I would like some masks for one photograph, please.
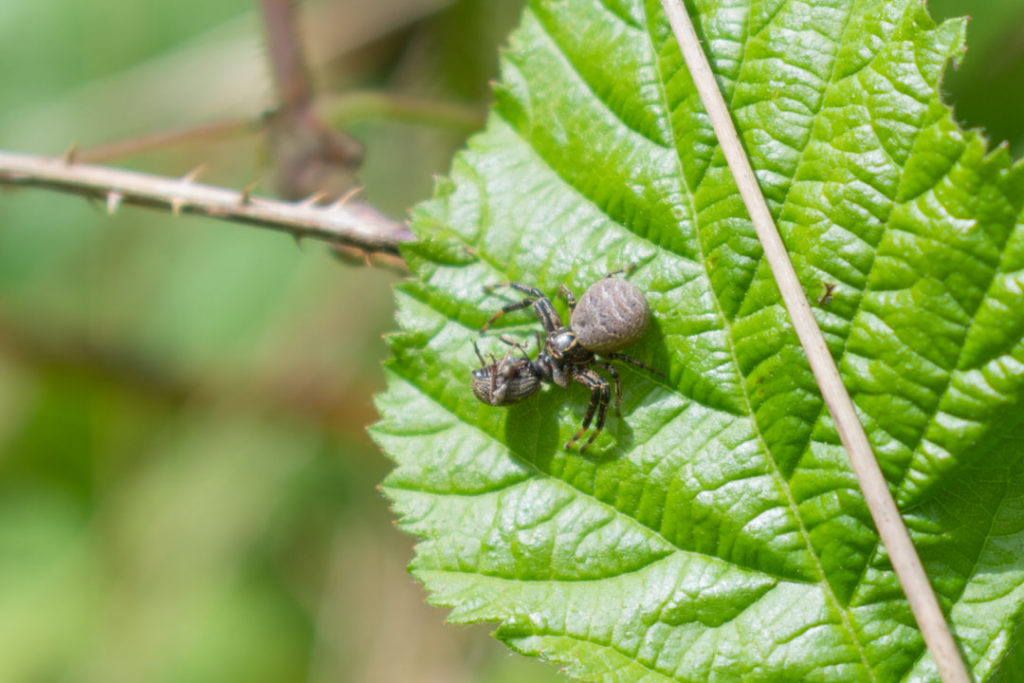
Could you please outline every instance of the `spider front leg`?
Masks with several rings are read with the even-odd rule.
[[[635,366],[646,370],[660,377],[664,378],[665,374],[655,369],[639,360],[623,354],[615,353],[605,353],[602,356],[631,364]]]
[[[591,399],[581,427],[571,440],[564,445],[567,451],[580,439],[590,426],[596,410],[597,414],[597,419],[594,430],[589,438],[580,449],[580,453],[584,452],[602,430],[605,422],[607,406],[610,400],[609,383],[594,371],[587,368],[579,368],[573,370],[573,379],[591,389]]]
[[[524,346],[507,335],[500,335],[498,339],[507,345],[516,349],[521,353],[522,357],[527,363],[531,362],[527,350]],[[538,352],[540,348],[540,336],[538,332],[537,338],[536,336]]]
[[[607,371],[612,377],[615,385],[616,407],[616,415],[621,416],[621,382],[619,374],[610,363],[600,362],[594,362],[595,365]]]
[[[485,332],[499,317],[506,313],[512,312],[526,308],[532,305],[535,300],[530,298],[524,298],[523,300],[504,306],[491,316],[480,329],[481,334]]]
[[[570,317],[575,308],[577,302],[574,293],[563,284],[561,284],[558,293],[567,301],[570,313]]]
[[[530,296],[518,302],[506,305],[493,315],[487,321],[481,328],[481,333],[485,332],[501,315],[528,307],[532,305],[536,314],[544,329],[546,334],[550,334],[564,326],[548,297],[538,289],[516,282],[504,282],[488,286],[484,289],[489,292],[501,287],[509,287]]]

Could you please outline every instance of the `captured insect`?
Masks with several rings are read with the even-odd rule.
[[[623,271],[615,271],[587,289],[578,303],[572,291],[563,285],[558,291],[567,301],[570,311],[570,326],[565,325],[547,296],[537,288],[515,282],[502,283],[488,287],[488,292],[505,286],[527,295],[520,301],[503,306],[481,328],[482,334],[503,314],[532,306],[546,334],[543,351],[527,365],[505,368],[504,372],[518,383],[531,384],[531,374],[539,382],[552,382],[566,388],[572,379],[591,390],[591,399],[580,429],[565,445],[566,450],[570,449],[594,423],[594,430],[579,450],[583,452],[603,429],[610,397],[610,384],[594,368],[602,369],[612,377],[615,388],[617,414],[621,414],[621,381],[618,373],[609,361],[598,358],[598,354],[608,359],[629,363],[658,375],[664,375],[641,361],[619,353],[639,340],[649,325],[650,317],[649,305],[640,290],[627,281],[612,277]],[[493,364],[480,370],[488,370],[492,375],[499,374],[500,364]],[[483,402],[490,402],[477,391],[474,373],[474,392]],[[512,379],[495,380],[496,387]],[[507,389],[501,398],[507,399]]]
[[[494,406],[509,405],[520,402],[536,394],[541,387],[542,377],[535,368],[524,348],[519,344],[502,336],[502,341],[517,349],[522,355],[518,358],[510,349],[499,362],[491,354],[489,364],[485,361],[474,341],[474,349],[482,366],[471,372],[471,386],[474,394],[480,401]]]

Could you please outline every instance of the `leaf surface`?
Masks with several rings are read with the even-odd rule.
[[[404,529],[420,537],[412,570],[454,622],[493,621],[510,647],[562,664],[569,675],[596,681],[930,681],[938,679],[874,528],[703,109],[657,1],[537,0],[529,4],[505,54],[490,124],[457,158],[433,199],[417,208],[412,226],[422,240],[405,251],[415,277],[397,290],[399,326],[374,436],[397,465],[384,486]],[[1003,149],[989,153],[979,133],[959,130],[937,93],[943,70],[963,49],[963,22],[932,23],[920,2],[856,0],[703,0],[689,7],[797,271],[944,607],[977,680],[1011,680],[1024,669],[1018,626],[1024,614],[1024,440],[1021,401],[1024,384],[1024,174]],[[511,298],[483,286],[511,278],[554,294],[563,283],[579,294],[607,272],[635,262],[630,279],[647,293],[654,317],[650,331],[629,353],[665,372],[666,379],[623,366],[623,409],[585,454],[561,449],[578,427],[590,397],[586,389],[553,387],[524,403],[499,409],[476,402],[468,386],[478,328]],[[540,326],[529,311],[505,316],[502,331],[527,341]],[[497,339],[484,339],[485,349],[505,353]]]

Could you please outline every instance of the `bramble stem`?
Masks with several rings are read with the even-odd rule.
[[[74,163],[73,157],[64,159],[0,151],[0,185],[20,185],[54,190],[104,201],[111,214],[125,204],[206,216],[226,221],[258,226],[288,233],[295,237],[316,239],[337,246],[352,247],[369,254],[381,253],[399,255],[399,243],[413,241],[413,235],[406,226],[385,216],[374,208],[362,202],[341,200],[327,206],[317,205],[315,197],[299,202],[287,202],[252,196],[245,190],[239,191],[196,183],[189,175],[178,179],[100,166]]]

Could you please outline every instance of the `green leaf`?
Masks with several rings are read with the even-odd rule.
[[[510,40],[489,126],[457,157],[434,199],[417,208],[412,225],[422,241],[404,252],[415,277],[397,291],[399,326],[374,436],[397,465],[384,486],[404,529],[420,537],[412,570],[454,622],[498,621],[497,635],[516,650],[561,664],[569,675],[593,681],[934,681],[939,679],[886,557],[704,112],[656,0],[535,0]],[[944,68],[963,51],[963,22],[932,23],[921,2],[856,0],[698,0],[689,5],[765,194],[820,324],[976,680],[1017,681],[1024,665],[1020,626],[1024,618],[1024,307],[1024,173],[1002,148],[989,154],[981,134],[959,130],[937,93]],[[665,372],[667,380],[624,366],[622,409],[586,454],[560,447],[577,430],[589,397],[582,387],[550,389],[509,409],[482,405],[469,392],[477,329],[510,297],[484,293],[484,285],[513,278],[553,294],[563,282],[579,293],[608,271],[636,262],[630,279],[649,295],[653,328],[629,353]],[[526,339],[540,327],[529,311],[508,316],[506,331]]]

